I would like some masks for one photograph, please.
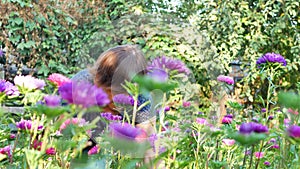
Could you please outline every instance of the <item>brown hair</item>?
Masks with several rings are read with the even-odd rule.
[[[94,84],[99,87],[103,88],[109,95],[111,100],[112,100],[113,95],[122,93],[126,93],[126,90],[121,85],[124,84],[125,80],[130,81],[135,75],[140,74],[146,74],[146,69],[147,63],[145,57],[140,49],[135,45],[120,45],[122,46],[117,46],[109,49],[100,55],[93,67],[90,70],[90,71],[94,78]],[[113,102],[108,106],[110,110],[106,109],[106,111],[109,111],[115,114],[111,109],[115,108],[114,107]]]

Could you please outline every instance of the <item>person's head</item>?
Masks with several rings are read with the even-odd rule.
[[[92,73],[94,76],[94,82],[98,87],[102,87],[111,90],[112,94],[117,94],[125,92],[121,84],[124,84],[125,80],[130,81],[135,75],[140,74],[145,74],[146,72],[147,63],[145,57],[140,49],[135,45],[120,45],[122,46],[117,46],[109,49],[101,54],[92,69]]]

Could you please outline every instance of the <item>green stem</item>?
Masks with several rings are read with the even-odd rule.
[[[253,159],[254,149],[254,145],[252,145],[251,154],[250,160],[249,169],[251,169]]]

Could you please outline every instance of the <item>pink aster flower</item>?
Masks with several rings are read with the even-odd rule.
[[[46,78],[51,82],[55,84],[55,85],[59,87],[65,83],[67,83],[71,81],[70,79],[61,74],[57,73],[54,73],[48,76],[50,77]]]
[[[12,153],[11,155],[11,146],[9,145],[7,146],[6,146],[2,148],[0,148],[0,154],[4,154],[5,156],[5,154],[9,156],[7,157],[11,157]]]
[[[182,107],[190,107],[191,105],[191,103],[187,101],[183,101],[182,105],[184,106]]]
[[[234,79],[232,77],[221,75],[220,74],[217,78],[218,81],[226,83],[230,85],[233,85],[234,83]]]
[[[254,153],[256,158],[260,158],[259,159],[264,157],[264,152],[256,152]]]
[[[60,127],[60,131],[66,128],[67,126],[71,124],[75,125],[79,125],[77,126],[81,127],[87,124],[87,122],[83,119],[75,118],[71,118],[73,119],[68,119],[64,122],[63,123]]]
[[[14,79],[14,84],[19,86],[23,88],[25,88],[29,90],[42,89],[44,89],[44,87],[46,84],[44,80],[38,79],[29,75],[25,76],[23,76],[19,75],[21,76],[16,76]]]
[[[222,142],[224,144],[227,146],[231,146],[234,145],[235,141],[236,140],[230,139],[223,139]]]
[[[89,155],[97,154],[99,151],[99,147],[100,146],[96,145],[95,146],[91,148],[88,152],[88,156]]]
[[[46,149],[46,154],[49,155],[55,155],[56,153],[56,152],[55,148],[51,147],[51,148]]]

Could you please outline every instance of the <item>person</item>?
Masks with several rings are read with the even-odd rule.
[[[80,71],[71,78],[72,81],[86,81],[92,83],[98,87],[102,88],[108,95],[110,100],[109,104],[103,108],[103,112],[109,112],[115,115],[123,115],[116,107],[112,99],[115,95],[120,94],[128,94],[122,85],[124,85],[125,81],[131,81],[134,76],[138,75],[142,75],[146,74],[147,62],[143,52],[139,49],[137,45],[121,45],[109,49],[101,54],[93,66]],[[155,132],[155,113],[150,112],[150,105],[146,109],[142,109],[143,111],[137,112],[136,117],[136,126],[144,130],[147,134],[149,136]],[[92,137],[98,136],[105,128],[105,123],[100,120],[97,124],[96,130],[92,133]],[[95,113],[87,113],[82,117],[88,121],[92,121],[96,116],[100,116],[99,112]],[[145,100],[152,98],[147,96],[145,97],[139,97],[139,99],[142,98],[141,102],[145,102]]]

